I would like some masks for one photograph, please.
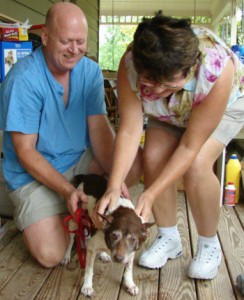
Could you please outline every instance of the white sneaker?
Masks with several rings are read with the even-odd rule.
[[[197,246],[197,250],[195,255],[190,264],[188,274],[189,277],[199,279],[212,279],[217,275],[219,264],[220,266],[221,260],[221,250],[219,246],[213,245],[211,243],[207,243],[202,241],[199,241]]]
[[[144,266],[144,267],[153,269],[160,268],[164,266],[168,259],[174,259],[182,255],[182,247],[180,238],[176,237],[172,235],[168,236],[167,236],[159,234],[158,235],[156,239],[149,249],[144,252],[141,256],[139,260],[139,265]]]

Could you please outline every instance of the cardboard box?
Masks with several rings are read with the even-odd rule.
[[[15,63],[19,60],[32,52],[32,43],[30,42],[2,42],[4,41],[0,42],[0,82],[2,82],[4,78],[14,63]]]
[[[0,40],[3,41],[18,41],[19,35],[18,28],[0,28]]]
[[[25,28],[0,28],[0,40],[3,41],[28,41],[28,30]]]
[[[28,41],[28,30],[25,28],[20,28],[18,29],[19,33],[19,41]]]

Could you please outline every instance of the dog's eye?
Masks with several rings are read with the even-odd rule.
[[[114,233],[110,233],[112,234],[110,235],[112,240],[117,240],[118,238],[118,234]]]
[[[135,243],[137,239],[135,238],[137,237],[130,237],[130,241],[131,243]]]

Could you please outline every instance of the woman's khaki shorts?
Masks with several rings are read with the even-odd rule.
[[[14,219],[17,227],[21,231],[31,224],[46,218],[59,214],[63,213],[68,212],[65,199],[52,190],[36,181],[34,181],[14,191],[9,194],[10,198],[13,202],[15,207],[14,215]],[[76,174],[86,174],[93,156],[92,150],[88,148],[82,155],[78,163],[72,167],[67,171],[63,174],[66,179],[71,182]]]
[[[244,125],[244,96],[237,99],[231,106],[227,108],[223,117],[219,124],[210,137],[219,141],[226,146],[227,146],[230,141],[237,135]],[[154,118],[148,117],[148,127],[152,127],[161,128],[174,135],[178,138],[182,138],[181,137],[185,131],[185,128],[178,127],[158,120]]]

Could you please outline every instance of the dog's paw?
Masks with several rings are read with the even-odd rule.
[[[71,260],[71,256],[69,255],[65,255],[61,262],[61,264],[66,266],[67,265],[69,264]]]
[[[81,290],[81,294],[82,294],[87,297],[91,297],[93,295],[94,291],[92,287],[86,286],[82,286]]]
[[[107,262],[111,262],[112,259],[111,259],[110,255],[105,252],[101,252],[100,255],[100,260],[101,258],[102,262],[107,263]]]
[[[134,296],[138,295],[139,291],[139,288],[135,285],[131,285],[133,286],[127,286],[127,291],[130,295]]]

